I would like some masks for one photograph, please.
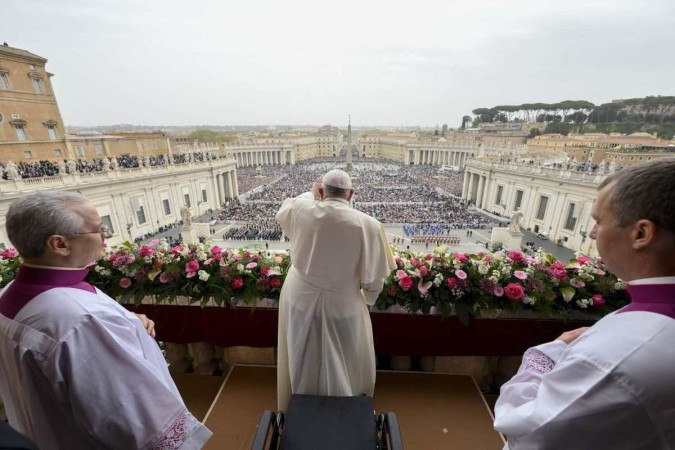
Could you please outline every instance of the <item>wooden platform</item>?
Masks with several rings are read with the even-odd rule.
[[[465,375],[458,375],[398,372],[378,372],[374,399],[377,411],[393,411],[397,414],[405,449],[501,449],[504,444],[503,438],[492,428],[492,415],[473,379]],[[206,425],[214,434],[203,449],[249,450],[262,412],[266,409],[276,410],[276,367],[234,366],[226,378],[205,419]]]

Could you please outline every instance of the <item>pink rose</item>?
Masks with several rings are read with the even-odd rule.
[[[416,266],[419,262],[420,261],[416,258],[411,258],[410,260],[410,264],[414,266]]]
[[[453,260],[454,259],[456,259],[462,263],[466,263],[468,260],[468,256],[467,258],[466,254],[460,253],[456,253],[452,255]]]
[[[164,273],[163,272],[159,275],[159,279],[160,283],[166,283],[170,280],[168,276]]]
[[[410,290],[413,284],[413,282],[412,278],[406,275],[400,279],[398,283],[401,288],[405,291],[406,291]]]
[[[213,258],[209,258],[205,260],[203,264],[205,265],[209,265],[212,264],[214,259]]]
[[[510,300],[515,301],[521,300],[525,295],[525,291],[522,285],[515,283],[510,283],[505,287],[504,291],[506,295]]]
[[[570,283],[573,287],[578,288],[582,288],[586,285],[585,284],[581,279],[577,278],[572,278],[570,281]]]
[[[174,253],[179,253],[183,251],[184,250],[184,246],[182,245],[178,245],[173,247],[172,246],[171,251]]]
[[[400,267],[402,267],[404,264],[402,260],[400,258],[396,257],[395,260],[396,265]]]
[[[264,277],[268,277],[268,276],[270,272],[270,268],[266,267],[265,267],[261,269],[261,276]]]
[[[248,269],[252,269],[256,267],[257,267],[257,263],[255,262],[251,262],[249,263],[245,266],[247,270]]]
[[[0,257],[4,260],[10,259],[15,257],[19,254],[18,253],[14,248],[9,248],[0,252]]]
[[[601,294],[597,294],[592,297],[592,301],[594,306],[601,306],[605,304],[606,302],[604,298]]]
[[[586,256],[580,255],[576,258],[580,265],[584,265],[593,260],[592,259],[592,258]]]
[[[524,254],[518,251],[512,250],[507,253],[508,258],[515,262],[520,262],[524,261]]]
[[[147,245],[143,245],[139,250],[139,256],[144,257],[148,256],[152,256],[155,253],[154,250]]]
[[[496,285],[493,290],[494,295],[498,297],[502,297],[504,295],[505,291],[503,287],[499,285]]]
[[[523,280],[527,279],[527,274],[523,271],[519,270],[515,270],[517,271],[514,271],[514,276],[517,278],[521,280]]]
[[[427,270],[426,266],[423,265],[419,267],[419,271],[421,276],[422,277],[426,276],[428,272],[428,268]]]
[[[186,275],[187,278],[192,278],[196,276],[197,274],[197,272],[187,272]]]
[[[451,277],[450,276],[447,280],[447,284],[450,289],[453,289],[457,287],[457,281],[455,278]]]
[[[218,246],[212,246],[210,250],[211,254],[214,256],[220,255],[222,252],[222,248],[221,248]]]
[[[396,276],[399,280],[403,278],[408,276],[406,272],[403,270],[397,270],[396,272]]]
[[[195,260],[190,260],[185,266],[185,271],[188,272],[195,272],[199,270],[199,262]]]
[[[459,269],[455,271],[455,274],[459,280],[464,280],[467,278],[467,274],[463,270]]]
[[[258,261],[262,258],[259,255],[255,254],[256,255],[252,255],[251,258],[252,261]]]
[[[243,281],[242,277],[235,277],[237,278],[233,279],[231,285],[233,289],[240,289],[243,285]]]
[[[270,286],[273,288],[280,288],[282,285],[282,283],[280,279],[276,278],[272,278],[270,281]]]
[[[132,284],[130,279],[125,277],[126,278],[122,278],[119,282],[119,286],[125,289],[130,287],[131,285]]]

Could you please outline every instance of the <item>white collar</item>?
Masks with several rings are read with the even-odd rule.
[[[675,276],[669,276],[665,277],[660,277],[646,278],[635,280],[630,281],[629,284],[635,285],[650,284],[675,284]]]

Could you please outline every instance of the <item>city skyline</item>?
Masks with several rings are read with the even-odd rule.
[[[343,125],[349,113],[355,126],[413,126],[432,127],[445,123],[455,129],[472,109],[497,105],[582,99],[598,104],[621,98],[674,94],[675,90],[675,61],[661,55],[659,42],[675,42],[675,31],[669,24],[675,5],[665,0],[650,0],[640,5],[625,1],[568,2],[563,5],[525,0],[505,5],[494,0],[474,5],[429,0],[407,9],[402,4],[375,2],[345,2],[338,8],[320,11],[310,2],[254,2],[226,7],[208,0],[191,9],[176,1],[163,2],[160,10],[151,2],[87,2],[76,0],[65,6],[42,0],[9,0],[2,5],[0,40],[45,57],[66,126],[90,126],[119,124],[180,126],[217,125]]]

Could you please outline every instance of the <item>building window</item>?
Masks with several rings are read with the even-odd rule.
[[[25,130],[23,125],[14,125],[16,135],[18,140],[21,141],[25,141],[26,139],[26,135]]]
[[[62,154],[60,149],[54,149],[54,156],[61,156]]]
[[[500,205],[501,205],[502,198],[503,194],[504,187],[498,184],[497,189],[495,204]]]
[[[201,191],[202,195],[202,202],[206,203],[207,201],[207,193],[206,189],[202,189]]]
[[[540,196],[540,199],[536,217],[537,220],[542,220],[544,219],[549,199],[547,196]]]
[[[25,151],[24,152],[24,158],[28,159],[32,158],[32,152],[27,150]]]
[[[40,94],[44,93],[44,86],[42,80],[38,78],[31,78],[34,91],[36,94]]]
[[[518,209],[521,207],[523,195],[525,193],[521,190],[517,190],[516,193],[516,197],[514,205],[514,209]]]
[[[144,209],[143,205],[139,205],[138,208],[137,212],[136,210],[137,219],[139,224],[142,224],[146,222],[146,218],[145,216]]]
[[[155,142],[153,142],[152,147],[153,145],[153,150],[157,150],[158,146],[157,148],[157,143]]]
[[[100,144],[96,144],[98,145],[95,145],[95,154],[98,155],[102,155],[102,148]]]
[[[58,136],[56,131],[56,127],[52,125],[47,125],[47,129],[49,136],[50,140],[58,140]]]
[[[578,208],[576,203],[570,203],[569,206],[566,220],[563,228],[567,230],[574,231],[578,217]]]
[[[110,231],[111,234],[114,234],[114,229],[112,223],[111,218],[109,215],[105,215],[100,217],[104,226],[107,226]]]
[[[76,153],[78,157],[84,157],[84,150],[82,146],[76,146]]]
[[[6,90],[10,90],[9,78],[7,74],[2,72],[0,72],[0,89]]]
[[[171,214],[171,209],[170,204],[168,199],[163,199],[162,202],[164,212],[165,216],[167,216]]]
[[[189,194],[184,194],[184,200],[185,206],[189,208],[191,207],[191,203],[190,196]]]

